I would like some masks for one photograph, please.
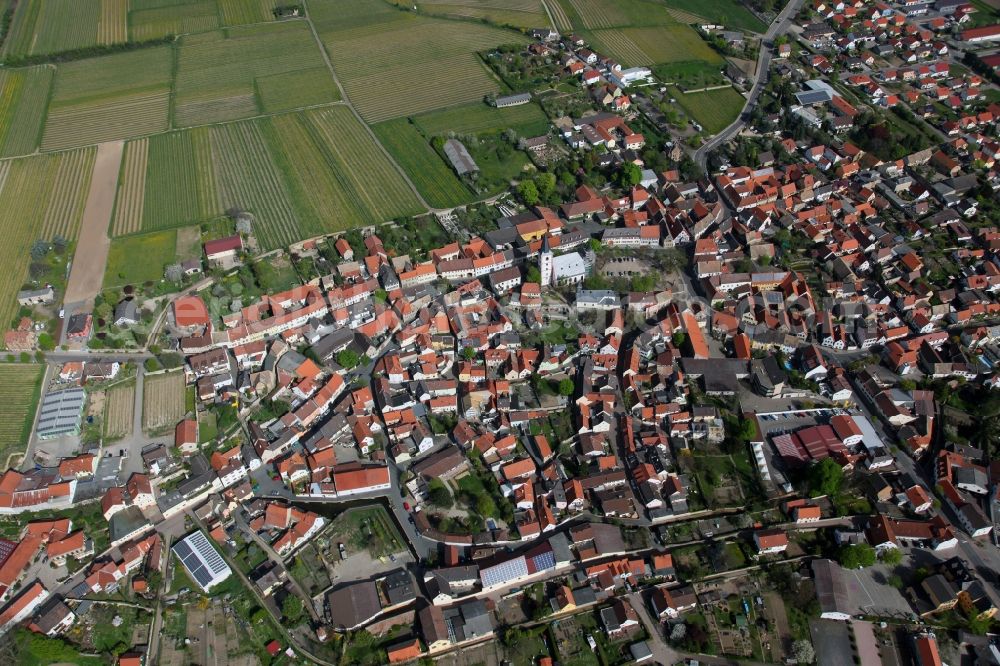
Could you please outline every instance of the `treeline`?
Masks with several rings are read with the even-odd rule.
[[[173,43],[177,36],[172,34],[159,38],[140,41],[129,41],[117,44],[89,46],[50,54],[38,54],[19,56],[9,56],[3,59],[4,64],[10,66],[25,66],[62,63],[148,48]],[[9,21],[5,13],[4,20]]]

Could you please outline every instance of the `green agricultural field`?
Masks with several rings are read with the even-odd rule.
[[[223,212],[217,196],[214,171],[211,161],[211,145],[210,128],[202,127],[187,131],[181,131],[153,136],[148,140],[147,167],[144,189],[141,229],[148,230],[170,228],[208,219]]]
[[[399,173],[377,143],[346,107],[331,107],[306,113],[271,117],[266,121],[270,130],[271,148],[287,175],[294,200],[301,203],[300,216],[303,232],[309,234],[335,231],[420,212],[420,204]]]
[[[463,19],[485,20],[498,25],[519,28],[537,28],[549,25],[549,21],[540,0],[505,0],[501,3],[494,0],[437,0],[413,2],[402,0],[389,0],[405,9],[411,9],[415,4],[420,12],[432,15]]]
[[[380,0],[320,0],[309,4],[310,14],[331,57],[334,66],[347,95],[366,121],[370,123],[481,100],[485,95],[500,91],[500,85],[481,61],[477,53],[504,43],[525,43],[525,37],[518,33],[475,23],[430,18],[396,9]]]
[[[27,278],[31,246],[35,240],[42,238],[51,240],[57,234],[71,241],[77,236],[90,183],[96,148],[8,160],[0,162],[0,233],[5,241],[0,246],[0,262],[5,268],[0,279],[0,322],[11,322],[17,307],[15,295]]]
[[[717,133],[733,122],[739,115],[746,101],[744,97],[731,87],[708,91],[685,94],[672,86],[667,89],[689,115],[704,127],[705,131],[711,134]]]
[[[159,38],[166,36],[209,31],[228,26],[261,23],[274,20],[273,9],[278,5],[286,3],[282,0],[128,0],[128,18],[129,36],[133,42]]]
[[[10,455],[16,453],[23,454],[31,429],[38,402],[45,366],[41,364],[4,363],[0,365],[0,421],[0,464],[6,470],[11,464]]]
[[[4,58],[52,53],[96,45],[101,15],[101,2],[97,0],[18,0],[8,35],[3,48]]]
[[[539,106],[533,103],[499,109],[481,102],[451,108],[414,117],[413,122],[428,136],[443,135],[452,132],[459,134],[476,134],[493,131],[501,131],[509,128],[515,130],[519,135],[527,137],[543,134],[548,130],[549,122]]]
[[[180,42],[173,102],[174,124],[178,127],[237,119],[335,101],[340,95],[308,26],[304,22],[291,21],[217,31],[184,37]]]
[[[124,156],[112,232],[117,235],[175,227],[205,221],[223,214],[228,208],[240,207],[254,214],[256,235],[265,248],[281,247],[305,237],[370,224],[421,212],[423,207],[381,148],[346,106],[334,106],[240,122],[184,130],[129,142]]]
[[[176,229],[127,236],[113,239],[110,248],[104,278],[104,287],[119,287],[130,284],[139,284],[149,281],[159,281],[163,276],[165,267],[176,261]]]
[[[166,3],[161,0],[131,0],[128,15],[129,37],[134,41],[142,41],[180,34],[212,30],[220,28],[218,4],[213,0],[181,0],[177,2]]]
[[[52,96],[41,145],[42,150],[55,150],[166,131],[168,123],[172,60],[172,48],[164,46],[71,62],[59,66],[56,72]]]
[[[6,157],[28,154],[34,152],[39,143],[49,92],[52,84],[53,72],[52,68],[43,66],[29,68],[0,70],[0,156]]]
[[[758,32],[764,32],[767,27],[742,4],[737,0],[714,0],[710,3],[703,0],[663,0],[668,7],[705,19],[709,22],[722,24],[731,29]]]
[[[688,25],[672,16],[666,5],[657,0],[553,0],[553,5],[557,2],[574,27],[592,41],[595,49],[616,59],[626,66],[647,66],[660,63],[700,60],[710,63],[722,63],[722,58]]]
[[[298,220],[298,215],[288,190],[284,175],[276,163],[263,134],[261,122],[252,121],[224,125],[213,129],[211,137],[213,154],[219,156],[216,165],[218,177],[217,181],[221,199],[225,207],[237,206],[253,213],[257,221],[254,232],[263,246],[269,249],[282,246],[303,236]]]
[[[471,191],[461,182],[450,167],[444,162],[417,128],[407,118],[399,118],[374,125],[373,129],[381,142],[407,174],[428,203],[434,208],[449,208],[466,203],[473,198]]]

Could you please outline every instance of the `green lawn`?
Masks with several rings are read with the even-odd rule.
[[[214,441],[218,434],[218,429],[216,416],[212,412],[204,411],[199,416],[199,438],[201,443]]]
[[[476,134],[492,131],[499,131],[509,128],[514,129],[519,135],[527,137],[544,134],[549,126],[548,120],[538,105],[533,103],[499,109],[483,103],[475,103],[453,107],[440,111],[415,116],[412,121],[428,136],[445,135],[451,132],[458,134]]]
[[[688,60],[657,65],[652,68],[655,75],[661,81],[678,85],[686,89],[706,87],[728,83],[722,71],[724,66],[699,60]]]
[[[165,267],[176,261],[176,229],[167,230],[116,238],[112,240],[104,280],[104,288],[113,287],[159,280],[163,277]]]
[[[672,86],[668,88],[670,93],[691,117],[703,126],[704,130],[711,134],[717,133],[735,121],[747,100],[732,87],[715,90],[686,94]]]

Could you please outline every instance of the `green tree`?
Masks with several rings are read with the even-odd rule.
[[[38,340],[38,344],[40,349],[44,351],[51,351],[55,349],[55,341],[49,333],[44,332],[39,335]]]
[[[867,544],[856,544],[841,547],[837,554],[837,561],[844,567],[848,569],[856,569],[874,565],[876,561],[876,554],[874,548]]]
[[[95,307],[95,314],[98,319],[102,319],[106,322],[109,321],[113,313],[113,308],[108,302],[103,302]]]
[[[541,283],[541,275],[540,270],[537,266],[533,265],[528,265],[525,278],[527,282],[537,283]]]
[[[575,385],[572,379],[568,378],[564,378],[559,382],[558,387],[558,391],[560,395],[565,396],[570,396],[574,391]]]
[[[550,196],[554,193],[556,185],[556,178],[554,174],[550,173],[539,173],[534,180],[539,198],[543,200],[548,200]]]
[[[475,349],[471,346],[463,347],[462,355],[465,360],[470,361],[475,358],[477,353]]]
[[[530,180],[523,180],[518,186],[518,192],[522,200],[526,205],[531,206],[535,205],[539,199],[539,193],[536,184]]]
[[[496,505],[492,498],[487,493],[482,493],[477,498],[475,504],[476,511],[480,516],[491,517],[495,517],[497,513]]]
[[[843,469],[831,458],[827,458],[817,463],[812,465],[807,472],[807,478],[810,494],[814,497],[827,495],[833,496],[840,492],[844,476]]]
[[[301,622],[304,612],[304,606],[300,597],[294,593],[290,593],[285,598],[282,604],[282,614],[286,622],[291,626],[296,626]]]
[[[896,566],[900,564],[902,560],[902,554],[897,548],[890,548],[882,553],[880,557],[882,562],[890,566]]]
[[[638,184],[641,179],[641,170],[639,166],[631,161],[623,165],[617,175],[620,186],[624,188],[630,188]]]
[[[360,354],[353,350],[348,348],[337,353],[336,358],[337,363],[343,367],[349,369],[356,367],[360,363],[361,359]]]
[[[451,508],[454,502],[451,494],[443,482],[437,478],[432,478],[428,485],[428,498],[430,503],[435,506],[446,509]]]

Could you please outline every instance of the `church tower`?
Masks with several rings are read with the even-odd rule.
[[[539,255],[539,262],[540,280],[541,287],[545,287],[549,286],[552,280],[553,268],[553,255],[549,243],[547,233],[543,238],[542,246]]]

